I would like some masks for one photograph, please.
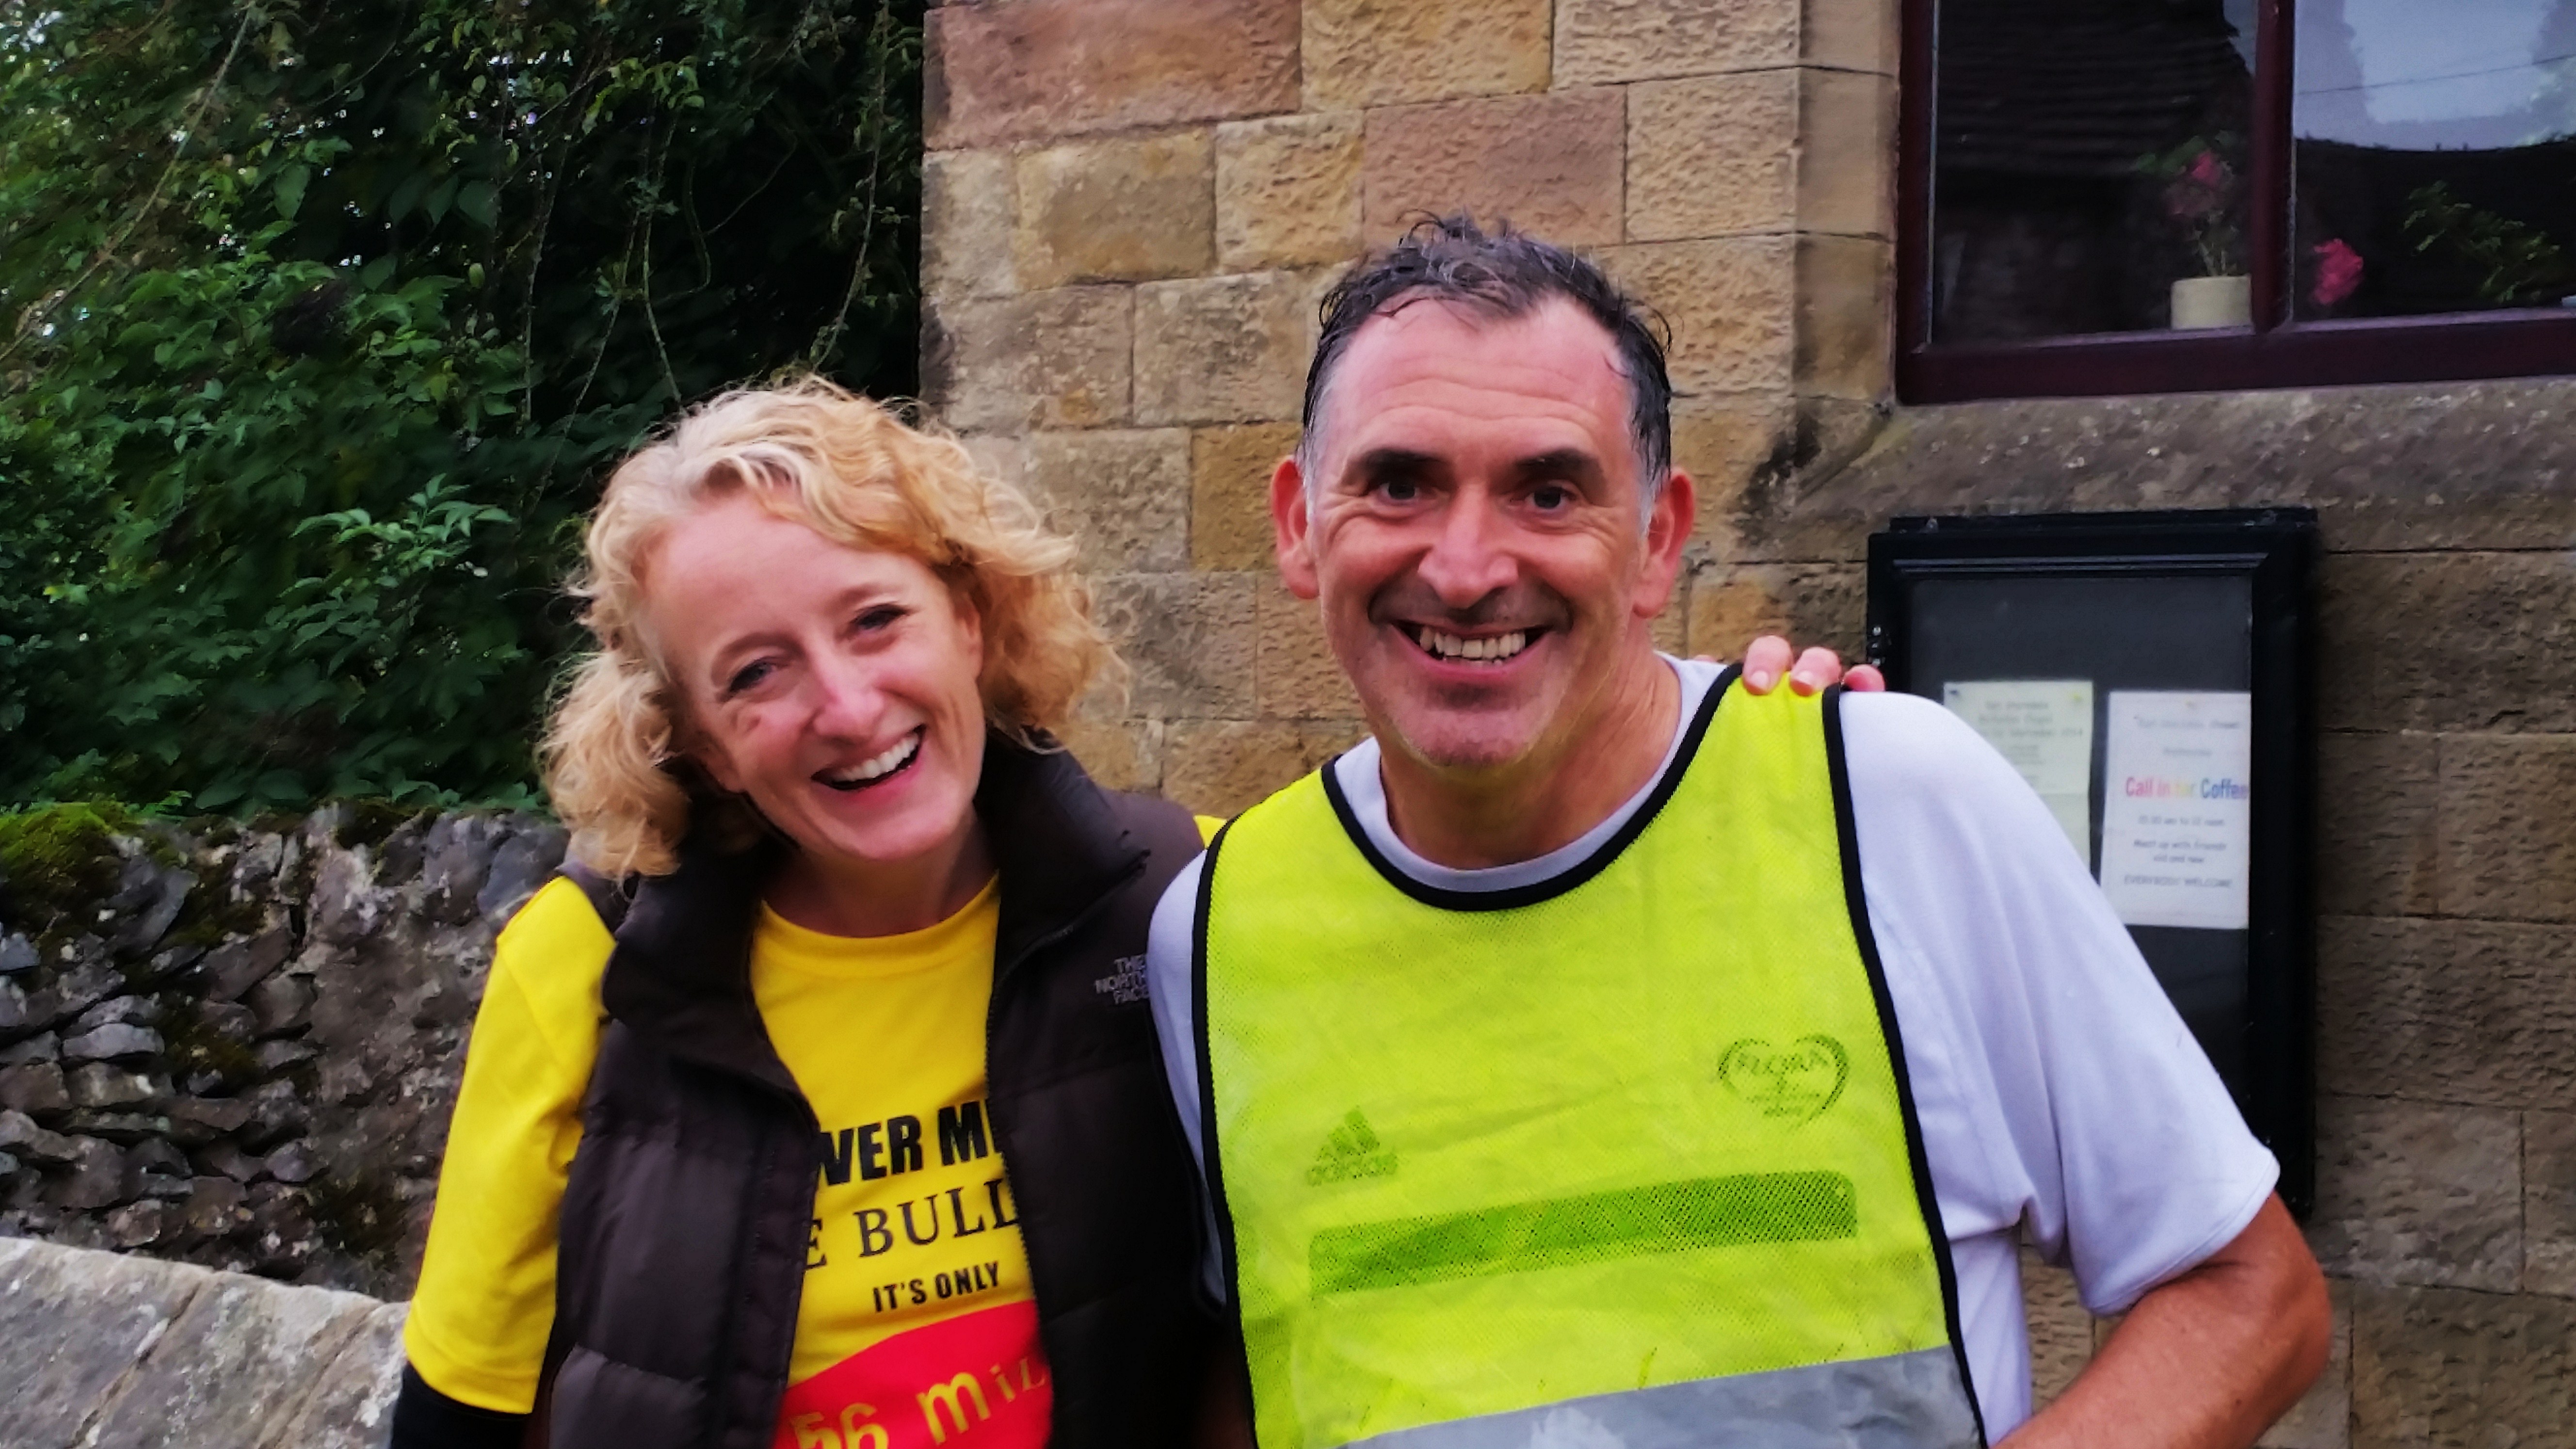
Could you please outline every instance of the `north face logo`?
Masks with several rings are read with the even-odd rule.
[[[1354,1109],[1331,1132],[1305,1176],[1311,1187],[1365,1178],[1392,1176],[1398,1169],[1396,1153],[1387,1149],[1358,1109]]]

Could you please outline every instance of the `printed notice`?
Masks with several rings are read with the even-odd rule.
[[[2091,680],[1953,682],[1945,684],[1943,703],[1993,746],[2046,803],[2080,858],[2090,862],[2090,788],[2095,694]]]
[[[2108,698],[2101,885],[2120,918],[2130,925],[2232,930],[2247,929],[2249,916],[2251,709],[2247,693],[2112,691]]]

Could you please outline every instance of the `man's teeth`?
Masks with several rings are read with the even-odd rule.
[[[883,753],[864,762],[850,772],[826,775],[830,783],[843,785],[865,783],[882,777],[908,763],[919,747],[920,735],[918,730],[908,734]]]
[[[1498,661],[1511,659],[1527,647],[1529,631],[1515,631],[1504,635],[1485,638],[1466,638],[1426,627],[1416,629],[1417,640],[1426,651],[1438,657],[1474,661]]]

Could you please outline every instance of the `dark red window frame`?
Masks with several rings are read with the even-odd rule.
[[[2423,317],[2294,321],[2281,281],[2289,272],[2293,0],[2259,0],[2250,162],[2253,326],[2207,332],[2102,334],[2010,343],[1938,344],[1929,340],[1938,0],[1903,0],[1896,383],[1899,398],[1909,403],[2467,380],[2576,373],[2576,316],[2562,309],[2521,309]]]

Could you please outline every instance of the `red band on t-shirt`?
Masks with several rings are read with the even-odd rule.
[[[966,1449],[1043,1449],[1048,1435],[1052,1395],[1050,1378],[1039,1340],[1036,1304],[1026,1299],[938,1322],[889,1338],[789,1388],[782,1402],[774,1449],[923,1449],[954,1444]]]

